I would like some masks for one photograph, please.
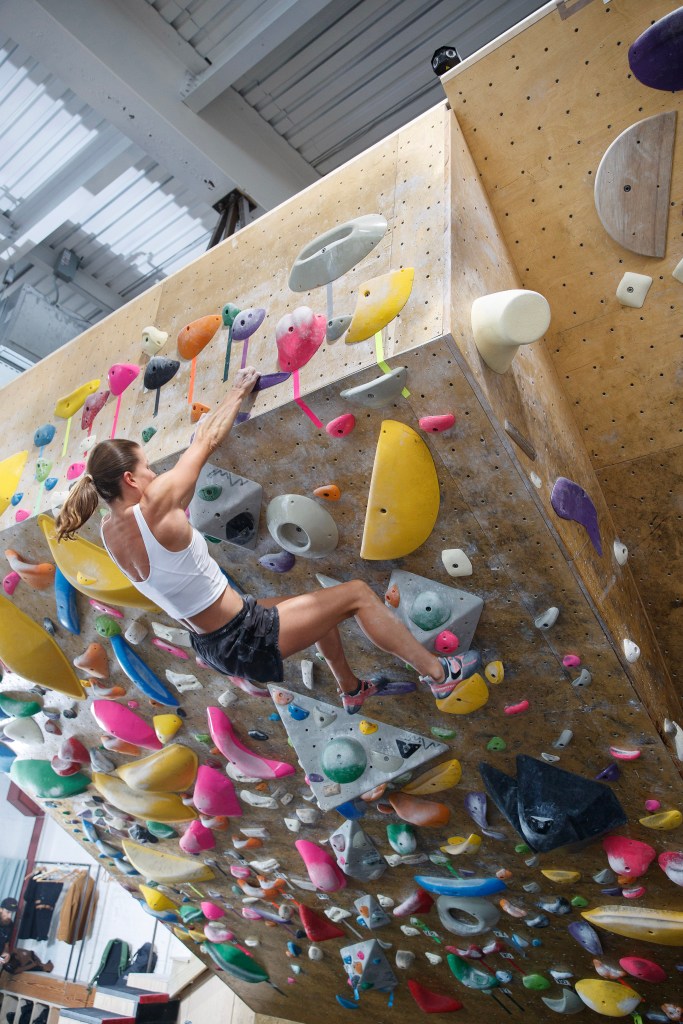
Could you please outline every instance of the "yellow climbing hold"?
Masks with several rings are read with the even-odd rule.
[[[560,884],[570,884],[579,880],[581,876],[579,871],[555,869],[542,869],[541,872],[545,877],[554,882]]]
[[[12,496],[16,491],[28,457],[28,451],[21,451],[0,461],[0,516],[4,513],[10,503]]]
[[[411,293],[414,277],[414,268],[404,268],[369,280],[360,286],[358,299],[351,323],[345,337],[345,343],[352,344],[370,338],[392,321],[405,305]]]
[[[660,830],[671,830],[676,828],[683,822],[683,816],[679,810],[669,810],[650,815],[639,819],[640,824],[648,828]]]
[[[588,911],[582,911],[582,916],[591,924],[619,935],[670,946],[683,946],[683,911],[658,909],[637,906],[631,907],[616,905],[604,905]]]
[[[101,379],[93,379],[81,385],[69,394],[59,399],[56,404],[54,410],[54,415],[64,419],[68,419],[74,415],[84,404],[89,395],[94,394],[99,388],[101,383]]]
[[[80,537],[58,543],[54,520],[46,514],[40,514],[37,519],[50,548],[52,556],[61,572],[74,587],[88,597],[116,606],[139,608],[150,611],[158,611],[156,606],[139,592],[114,563],[104,548]]]
[[[152,793],[180,793],[190,788],[196,779],[198,764],[198,757],[194,751],[182,744],[170,744],[144,758],[122,765],[116,769],[116,775],[125,782],[128,787],[139,792]]]
[[[414,430],[399,421],[387,420],[382,422],[374,462],[360,554],[362,558],[370,560],[385,560],[398,558],[408,554],[423,544],[431,533],[438,515],[440,500],[438,477],[429,448]]]
[[[489,690],[482,676],[478,672],[474,674],[457,685],[451,693],[445,698],[436,700],[436,706],[443,713],[464,715],[469,714],[481,708],[487,703],[489,696]]]
[[[167,853],[124,839],[122,844],[125,855],[136,870],[145,878],[161,884],[192,883],[211,880],[215,877],[213,870],[198,859],[191,859]]]
[[[361,720],[359,724],[359,728],[360,732],[366,735],[370,735],[378,730],[378,726],[376,723],[365,720]]]
[[[460,781],[462,774],[462,768],[460,762],[455,758],[435,766],[424,773],[404,787],[403,791],[413,795],[430,795],[454,787]]]
[[[631,1014],[641,1001],[640,995],[627,985],[612,981],[591,978],[578,980],[575,985],[575,990],[583,1002],[596,1013],[612,1017],[622,1017]]]
[[[193,820],[197,818],[196,812],[182,802],[178,795],[161,792],[140,792],[129,788],[122,779],[101,773],[92,773],[92,784],[101,796],[118,809],[141,819],[157,821],[161,823]]]
[[[503,663],[500,661],[489,662],[485,667],[484,672],[486,679],[490,684],[495,685],[502,683],[504,678],[504,670]]]
[[[170,713],[166,713],[154,716],[152,720],[154,729],[158,739],[162,743],[166,743],[175,736],[183,724],[183,720],[177,715]]]
[[[85,692],[69,661],[51,635],[4,596],[0,594],[0,660],[13,672],[27,680],[78,699],[85,699]]]
[[[467,837],[456,836],[447,838],[447,845],[441,847],[441,851],[453,856],[476,852],[481,843],[481,837],[476,834],[471,834]]]
[[[140,883],[139,889],[148,907],[152,910],[157,912],[170,911],[178,911],[178,906],[174,903],[165,895],[157,889]]]

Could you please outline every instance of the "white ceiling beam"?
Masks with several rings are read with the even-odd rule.
[[[10,213],[12,229],[4,243],[0,242],[0,255],[10,247],[16,239],[42,220],[51,211],[107,166],[122,153],[131,148],[130,140],[111,125],[108,125],[70,159],[60,167],[38,188],[18,204]]]
[[[221,95],[199,115],[185,106],[179,93],[187,77],[188,63],[150,28],[150,14],[163,23],[159,15],[137,0],[0,0],[0,20],[4,32],[23,46],[75,92],[200,198],[212,205],[236,187],[264,209],[273,208],[313,182],[319,175],[271,126],[232,89]]]
[[[261,6],[245,18],[238,30],[231,33],[227,45],[221,46],[219,54],[211,55],[211,66],[198,75],[189,78],[184,94],[184,101],[191,110],[199,112],[220,95],[259,62],[269,56],[307,23],[315,18],[329,4],[331,0],[279,0]]]

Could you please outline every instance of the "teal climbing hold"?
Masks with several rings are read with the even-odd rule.
[[[409,614],[411,621],[420,628],[426,631],[437,629],[449,619],[451,610],[442,597],[432,590],[426,590],[418,594],[413,603]]]
[[[198,492],[200,498],[205,501],[216,501],[221,494],[223,489],[220,485],[212,485],[201,488]]]
[[[325,746],[322,756],[321,765],[324,774],[334,782],[343,784],[355,781],[364,773],[367,765],[367,756],[365,750],[360,742],[354,739],[345,737],[336,737]]]
[[[149,442],[156,432],[156,428],[152,427],[147,427],[142,430],[142,437],[143,443]]]

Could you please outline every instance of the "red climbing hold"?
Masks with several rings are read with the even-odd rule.
[[[313,942],[319,942],[334,938],[345,938],[347,933],[341,929],[331,921],[317,913],[316,911],[301,903],[297,903],[297,908],[301,921],[303,927],[309,940]]]
[[[436,415],[426,416],[419,419],[419,425],[422,430],[426,432],[442,432],[451,428],[455,423],[455,415],[449,414]]]
[[[345,413],[329,422],[325,428],[326,432],[333,437],[344,437],[351,433],[355,426],[355,417],[349,413]]]
[[[420,1009],[426,1013],[444,1013],[457,1011],[463,1008],[463,1004],[457,999],[451,996],[441,995],[428,989],[413,979],[408,979],[408,986],[411,994]]]

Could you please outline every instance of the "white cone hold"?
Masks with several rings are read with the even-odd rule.
[[[548,301],[539,293],[522,289],[513,289],[480,296],[472,303],[471,320],[475,343],[482,358],[489,368],[498,373],[507,372],[519,347],[539,340],[546,332],[550,323],[551,313]]]

